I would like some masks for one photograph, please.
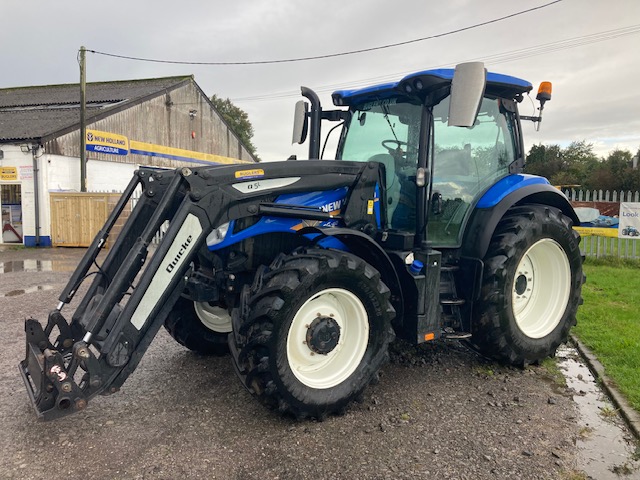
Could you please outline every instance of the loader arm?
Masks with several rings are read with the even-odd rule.
[[[272,205],[273,194],[303,192],[315,188],[336,188],[349,187],[350,197],[343,214],[346,224],[352,217],[360,228],[372,231],[376,222],[367,200],[374,198],[374,190],[382,171],[377,165],[348,162],[275,162],[258,170],[247,170],[245,165],[184,168],[173,171],[145,168],[137,171],[114,210],[81,261],[59,298],[60,303],[50,314],[44,327],[35,319],[25,320],[26,358],[18,365],[30,399],[39,417],[50,420],[84,409],[90,399],[97,395],[115,393],[136,367],[185,287],[193,261],[200,249],[205,248],[207,235],[215,228],[232,220],[250,216],[291,216],[293,210],[302,219],[316,220],[320,212],[296,207],[279,208]],[[140,185],[142,194],[101,266],[96,260],[112,228],[124,213],[133,193]],[[83,281],[92,275],[93,279],[69,322],[61,311],[77,295]],[[157,248],[153,244],[154,237],[167,221],[169,226]],[[98,269],[88,272],[94,263]]]

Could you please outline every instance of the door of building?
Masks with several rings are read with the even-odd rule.
[[[22,203],[21,200],[21,185],[13,184],[4,184],[0,186],[0,209],[1,215],[2,235],[0,239],[0,243],[23,243]]]

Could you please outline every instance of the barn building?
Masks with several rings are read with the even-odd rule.
[[[166,168],[256,161],[223,119],[192,76],[164,78],[90,83],[86,84],[86,191],[91,192],[112,192],[96,202],[104,202],[104,211],[128,183],[138,166],[153,166]],[[80,88],[77,84],[0,89],[0,205],[2,213],[2,235],[0,243],[14,243],[29,246],[74,245],[56,237],[56,231],[68,237],[78,229],[69,215],[56,215],[56,206],[68,204],[72,195],[81,190]],[[71,216],[82,217],[86,215],[77,212]]]

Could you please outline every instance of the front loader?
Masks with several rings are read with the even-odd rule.
[[[553,354],[574,323],[583,279],[578,235],[570,227],[577,218],[566,198],[543,178],[523,174],[524,158],[518,103],[532,86],[524,80],[485,72],[483,65],[466,64],[454,70],[431,70],[412,74],[395,83],[333,93],[336,110],[324,111],[313,90],[301,90],[312,105],[298,104],[294,136],[301,142],[309,132],[309,160],[165,170],[140,168],[69,281],[44,327],[34,318],[25,322],[27,352],[19,368],[37,415],[49,420],[84,409],[94,395],[115,393],[133,371],[162,325],[183,346],[200,353],[225,354],[229,352],[243,385],[265,405],[298,418],[321,418],[344,410],[377,376],[388,355],[388,344],[398,337],[415,344],[442,338],[462,339],[483,353],[510,364],[525,365]],[[342,122],[336,160],[319,160],[322,121]],[[137,188],[143,193],[101,265],[96,260],[113,226],[126,209]],[[70,318],[64,318],[63,309],[80,290],[84,294]],[[152,241],[160,230],[165,234],[157,247]],[[550,95],[543,91],[540,111]]]

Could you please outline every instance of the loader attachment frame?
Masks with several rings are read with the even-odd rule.
[[[206,245],[206,238],[213,228],[238,218],[263,215],[287,217],[291,215],[291,208],[273,208],[273,187],[261,188],[245,166],[214,166],[170,171],[144,167],[137,171],[113,211],[89,248],[61,294],[57,308],[51,312],[44,327],[35,319],[25,320],[26,355],[19,368],[32,404],[38,416],[46,420],[58,418],[84,409],[90,399],[99,394],[115,393],[135,369],[187,284],[195,257]],[[355,200],[346,206],[345,215],[360,223],[369,216],[370,225],[376,225],[373,213],[362,198],[373,198],[375,186],[380,177],[381,169],[353,162],[312,162],[294,166],[288,163],[263,168],[263,186],[276,185],[279,192],[303,192],[313,188],[349,188]],[[113,226],[127,213],[126,207],[139,187],[142,194],[101,265],[96,262]],[[92,281],[68,322],[62,312],[78,292],[83,282],[91,275]],[[299,218],[315,219],[319,212],[296,208]],[[155,236],[168,222],[168,226],[157,248],[152,244]]]
[[[58,308],[49,314],[47,325],[43,328],[37,320],[29,319],[24,323],[27,340],[26,358],[20,364],[20,370],[32,403],[39,417],[53,419],[85,408],[89,399],[100,393],[114,393],[134,369],[163,322],[166,315],[184,287],[184,274],[187,270],[196,246],[202,243],[204,232],[200,218],[204,216],[186,194],[187,186],[183,178],[191,172],[186,169],[179,173],[141,169],[130,183],[111,216],[88,250],[60,296]],[[139,184],[143,184],[143,194],[102,266],[95,273],[95,278],[68,324],[61,312],[62,308],[71,301],[98,255],[110,231]],[[140,276],[135,278],[147,261],[150,244],[163,223],[170,218],[171,222],[163,240]],[[173,266],[161,276],[158,272],[166,263]],[[56,328],[59,334],[53,342],[49,339]],[[129,297],[124,306],[120,303],[125,295]]]

